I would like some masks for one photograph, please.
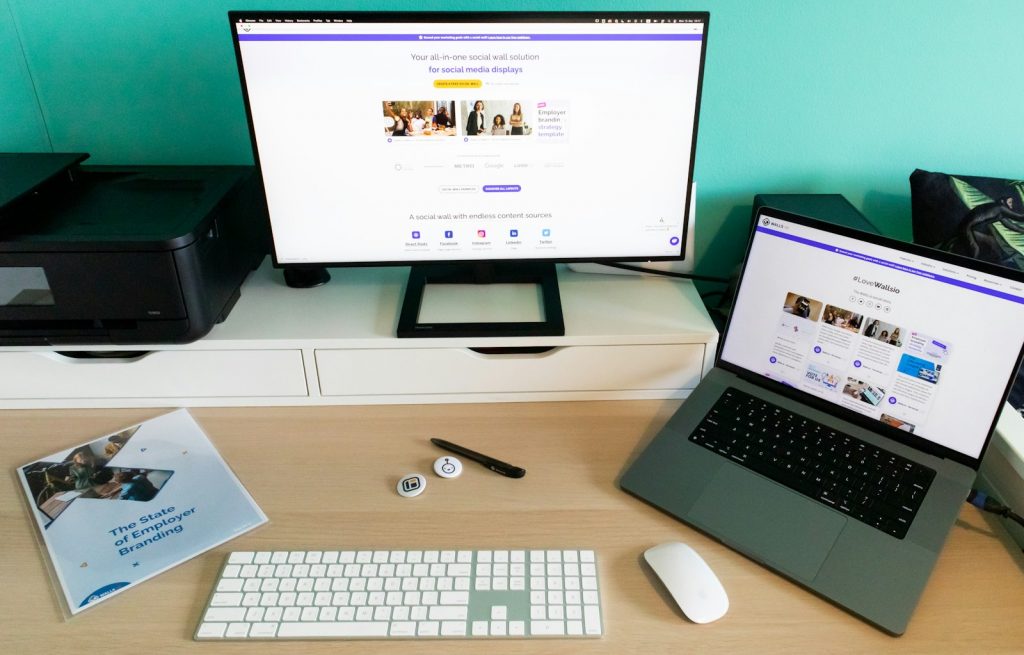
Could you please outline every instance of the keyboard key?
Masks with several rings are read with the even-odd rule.
[[[272,638],[277,636],[278,626],[277,622],[264,622],[251,625],[249,636],[251,638]]]
[[[204,622],[238,622],[243,621],[246,613],[246,609],[241,607],[237,608],[216,608],[212,607],[206,610],[204,617]]]
[[[218,622],[207,623],[205,622],[200,625],[197,634],[197,638],[219,638],[223,637],[227,628],[228,623]]]
[[[218,582],[217,589],[218,592],[237,592],[242,590],[244,580],[237,578],[223,578]]]
[[[448,591],[440,593],[440,603],[444,605],[464,605],[468,603],[470,595],[468,591]]]
[[[543,636],[556,636],[565,634],[565,626],[563,621],[549,620],[532,620],[530,624],[530,631],[532,635]]]
[[[243,597],[243,593],[215,593],[210,602],[211,607],[235,607],[240,605]]]
[[[390,634],[392,636],[401,637],[414,636],[416,632],[416,623],[412,621],[406,621],[398,621],[391,623]]]
[[[429,608],[428,615],[429,619],[442,621],[447,620],[458,620],[465,621],[468,617],[468,608],[465,606],[433,606]]]
[[[243,639],[249,636],[249,623],[227,623],[227,629],[224,633],[224,637],[231,639]]]
[[[440,624],[436,621],[420,621],[417,626],[417,636],[435,636],[439,635]]]
[[[322,623],[318,622],[300,623],[281,623],[277,634],[278,638],[343,637],[380,637],[387,636],[391,625],[387,622],[365,621],[357,622],[336,622]]]
[[[466,636],[467,623],[464,621],[442,621],[441,626],[441,635],[446,636]]]
[[[586,634],[591,635],[597,635],[601,634],[601,622],[599,609],[597,605],[588,605],[584,607],[584,617]]]

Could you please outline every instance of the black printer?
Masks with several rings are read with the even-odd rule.
[[[142,344],[185,343],[202,337],[227,316],[240,294],[240,285],[268,252],[269,240],[265,205],[257,171],[251,166],[81,166],[88,154],[0,154],[0,345],[69,344]]]

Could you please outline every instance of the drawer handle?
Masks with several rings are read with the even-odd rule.
[[[55,351],[42,354],[56,361],[72,364],[122,363],[131,363],[139,361],[150,355],[152,351]]]
[[[557,346],[513,346],[511,347],[470,347],[469,350],[475,353],[491,357],[511,356],[522,355],[544,355],[554,352],[560,348]]]

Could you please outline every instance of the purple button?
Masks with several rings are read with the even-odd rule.
[[[521,191],[521,185],[483,185],[483,191],[487,193],[494,193],[517,192]]]

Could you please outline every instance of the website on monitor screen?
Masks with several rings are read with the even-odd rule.
[[[637,22],[633,23],[329,23],[237,22],[236,27],[250,113],[267,195],[277,259],[281,263],[402,262],[487,259],[579,259],[680,256],[682,247],[703,48],[703,22]]]
[[[1024,341],[1024,284],[774,218],[760,217],[722,354],[722,359],[972,457],[979,456]]]

